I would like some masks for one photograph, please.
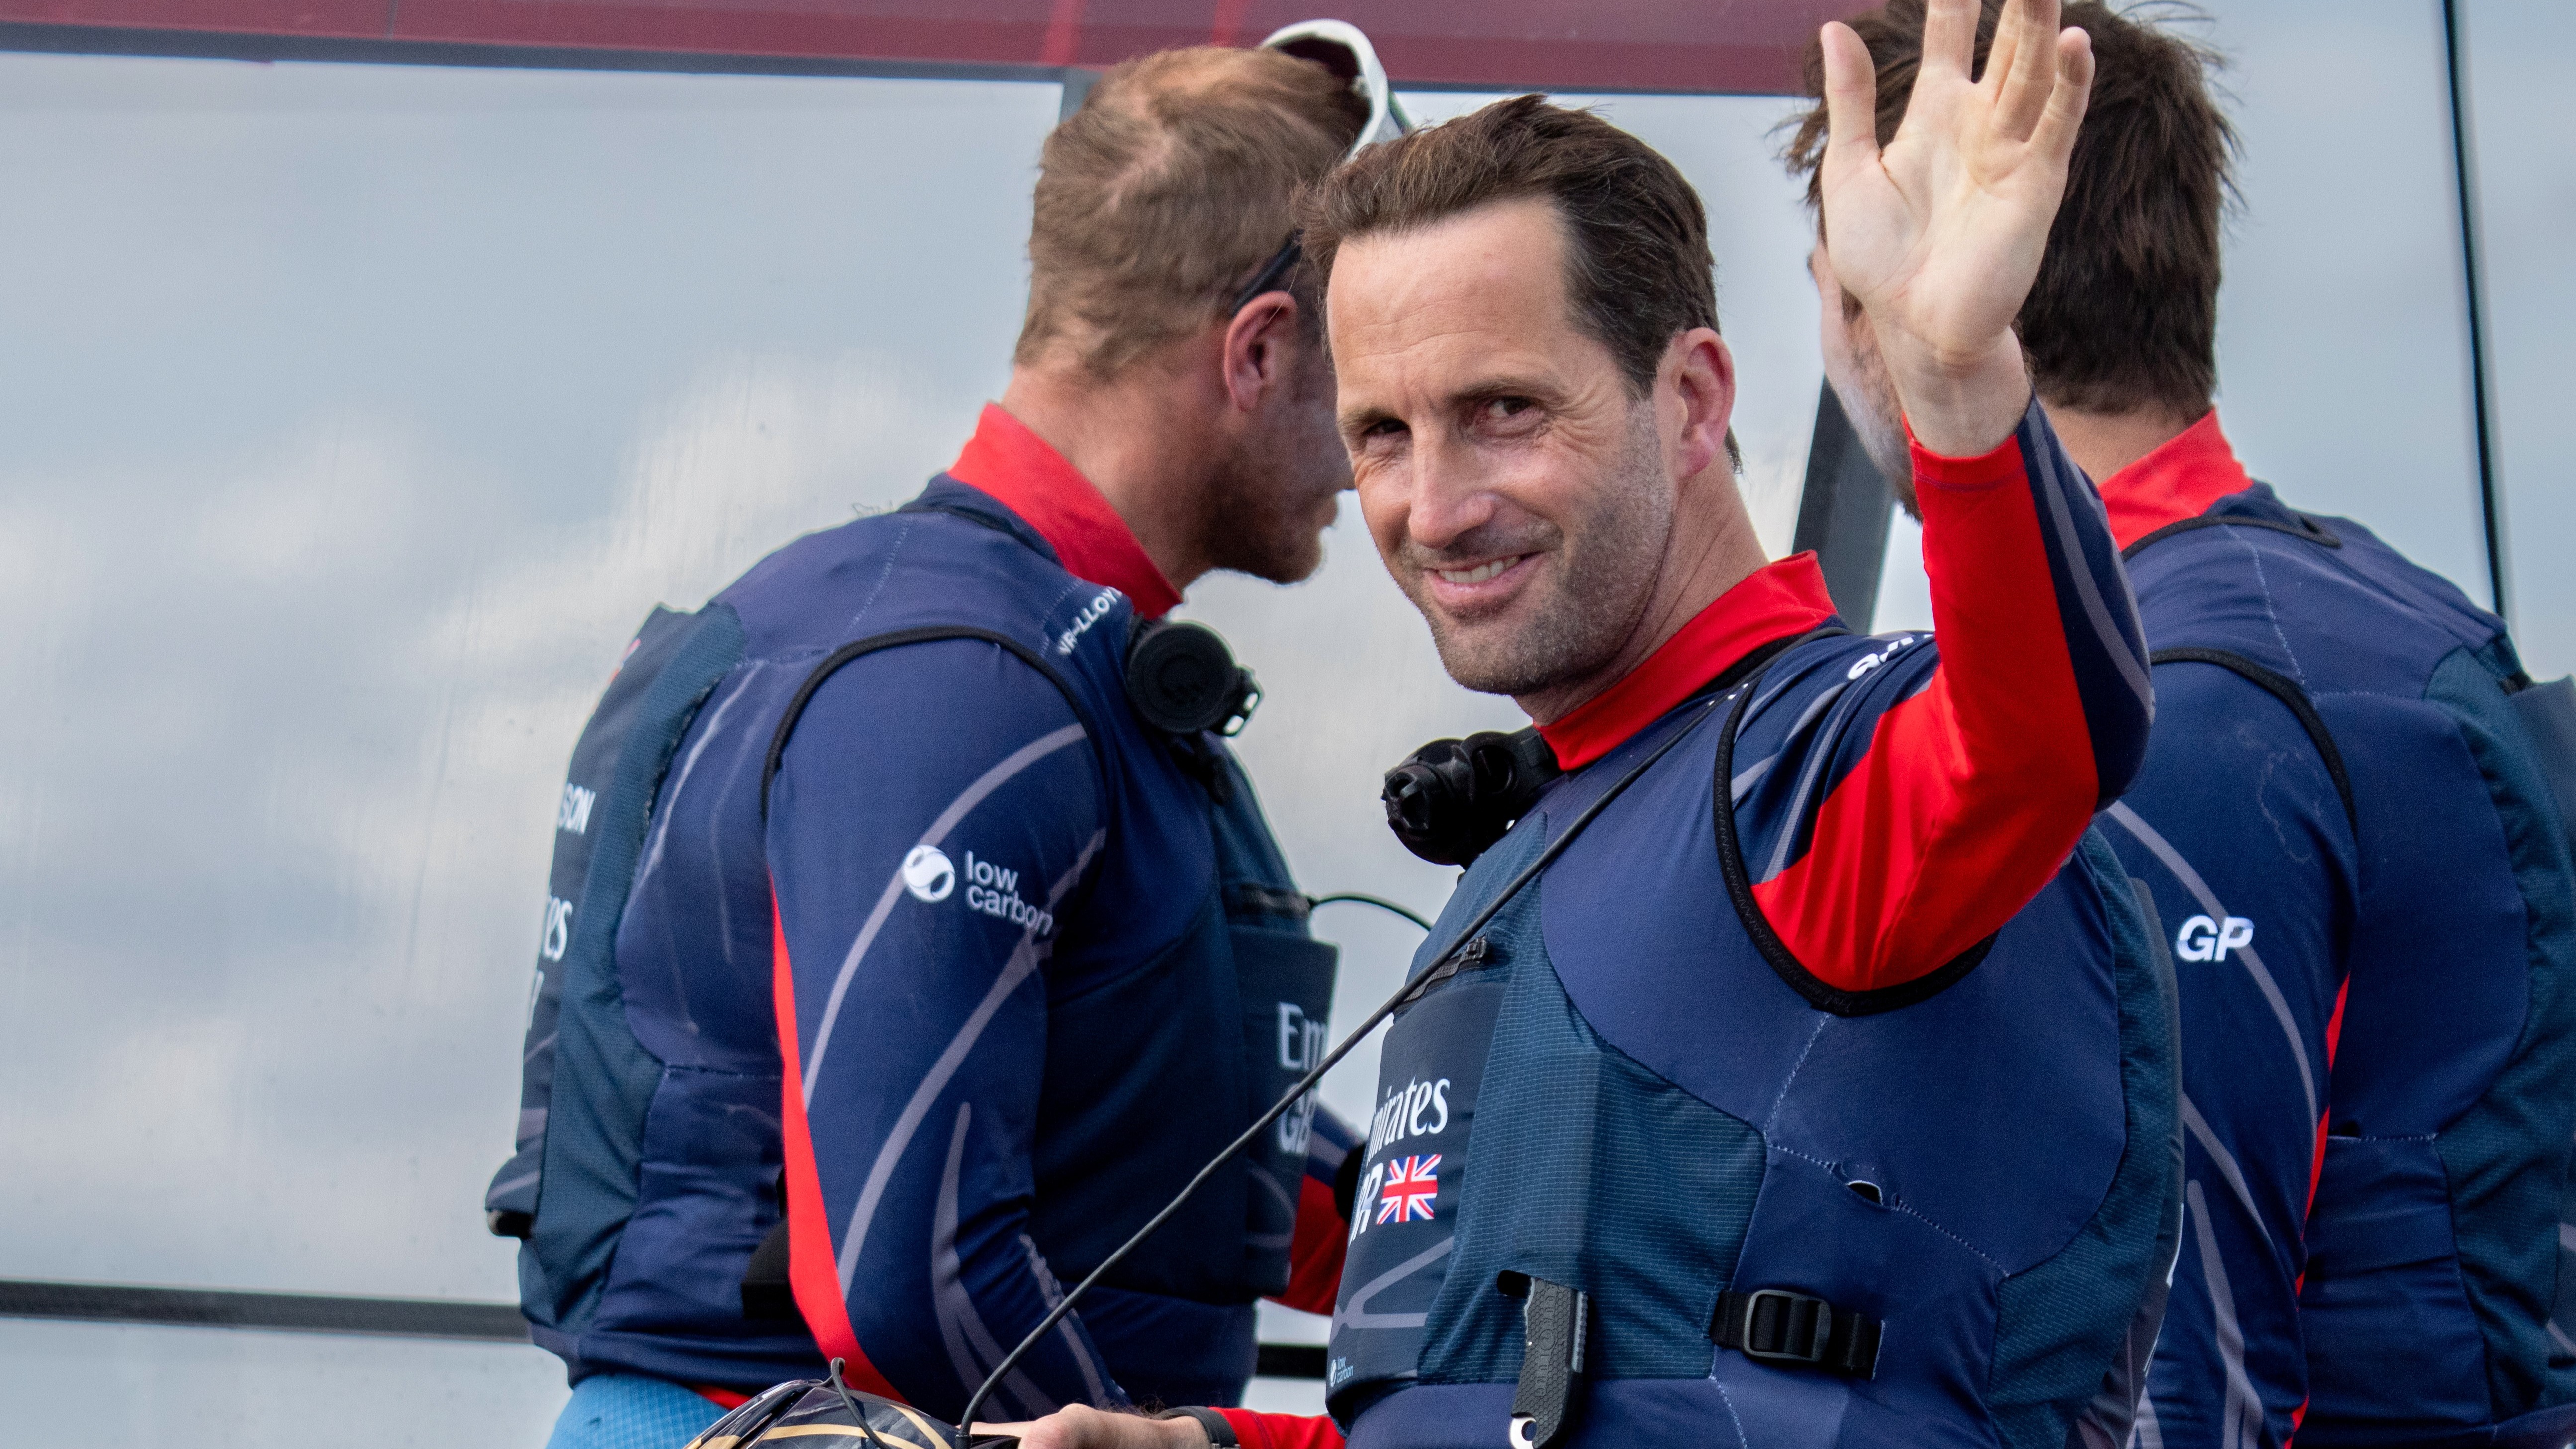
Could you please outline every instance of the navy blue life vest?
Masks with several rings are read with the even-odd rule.
[[[2249,1381],[2282,1438],[2305,1389],[2297,1443],[2322,1448],[2461,1442],[2559,1446],[2576,1431],[2576,1190],[2576,895],[2567,829],[2576,801],[2576,689],[2525,677],[2501,621],[2349,520],[2299,515],[2261,484],[2137,540],[2126,550],[2162,693],[2181,702],[2156,727],[2189,732],[2159,744],[2106,832],[2158,898],[2182,962],[2186,1019],[2200,1022],[2185,1086],[2202,1117],[2190,1173],[2203,1215],[2193,1271],[2224,1304],[2160,1357],[2157,1395],[2172,1443],[2231,1437],[2216,1402]]]
[[[1849,666],[1885,641],[1834,636],[1793,645],[1753,682],[1683,706],[1595,763],[1561,779],[1467,875],[1413,964],[1421,995],[1397,1015],[1387,1041],[1328,1360],[1328,1403],[1358,1449],[1427,1449],[1515,1443],[2064,1448],[2081,1425],[2124,1440],[2133,1365],[2153,1332],[2154,1288],[2172,1259],[2178,1187],[2170,969],[2142,902],[2109,850],[2090,833],[2049,885],[1991,940],[1921,982],[1854,1002],[1794,980],[1729,894],[1729,852],[1758,851],[1792,827],[1808,759],[1842,746],[1837,727],[1923,685],[1931,648],[1867,676]],[[1471,940],[1457,933],[1617,778],[1684,729],[1688,732]],[[1721,822],[1716,783],[1732,776],[1732,812]]]
[[[1151,950],[1092,990],[1046,994],[1047,1052],[1031,1164],[1038,1189],[1028,1235],[1057,1275],[1085,1274],[1301,1074],[1331,1002],[1336,952],[1307,934],[1306,910],[1239,768],[1216,738],[1166,739],[1137,719],[1123,689],[1131,609],[1123,595],[1070,577],[1031,529],[986,496],[944,478],[911,507],[792,543],[695,614],[654,611],[579,741],[566,787],[527,1037],[518,1149],[486,1197],[493,1231],[521,1238],[522,1303],[536,1337],[582,1376],[611,1369],[751,1389],[821,1371],[813,1337],[795,1317],[746,1313],[746,1272],[781,1222],[781,1067],[768,979],[773,950],[761,783],[794,716],[823,678],[876,651],[952,639],[990,644],[1036,669],[1070,705],[1098,767],[1106,844],[1064,911],[1058,941],[1131,931]],[[1287,1287],[1308,1116],[1294,1113],[1106,1282],[1135,1327],[1094,1334],[1119,1380],[1138,1392],[1237,1393],[1253,1365],[1252,1300]],[[916,704],[923,739],[938,739],[944,711],[992,707],[930,681]],[[906,1380],[898,1386],[924,1404],[961,1394],[951,1384]],[[885,1307],[936,1341],[928,1302]],[[851,819],[850,831],[919,832],[922,822]],[[649,892],[638,880],[651,841],[669,845]],[[907,1292],[893,1275],[874,1274],[851,1294]],[[869,1347],[900,1380],[900,1354]],[[950,988],[982,995],[982,977]]]

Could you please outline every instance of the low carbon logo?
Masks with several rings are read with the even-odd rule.
[[[945,899],[952,893],[956,883],[956,872],[949,858],[934,845],[921,844],[914,847],[903,860],[901,874],[906,888],[917,899],[927,903],[936,903]]]

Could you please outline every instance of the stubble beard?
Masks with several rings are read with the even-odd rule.
[[[1321,531],[1332,523],[1332,501],[1347,484],[1346,464],[1338,440],[1327,435],[1321,450],[1310,439],[1274,435],[1288,430],[1273,429],[1243,443],[1221,460],[1204,494],[1207,510],[1201,526],[1204,553],[1213,569],[1245,573],[1275,584],[1298,584],[1314,574],[1322,562]]]
[[[1556,576],[1533,581],[1542,592],[1526,606],[1529,617],[1514,626],[1479,626],[1445,617],[1427,602],[1427,564],[1417,561],[1408,570],[1407,589],[1425,617],[1444,668],[1459,685],[1475,692],[1522,697],[1585,678],[1607,667],[1631,638],[1642,620],[1658,579],[1675,512],[1651,409],[1638,407],[1618,458],[1592,510],[1576,520],[1571,533],[1543,523],[1513,542],[1537,550],[1560,543],[1541,564]],[[1452,546],[1453,553],[1471,554],[1490,545],[1471,534]]]
[[[1321,527],[1314,521],[1318,508],[1314,489],[1287,486],[1275,467],[1266,470],[1243,459],[1229,459],[1210,484],[1205,549],[1212,568],[1248,574],[1275,584],[1296,584],[1313,575],[1322,559]]]
[[[1849,368],[1852,376],[1828,376],[1846,418],[1866,454],[1884,478],[1901,508],[1919,522],[1921,515],[1913,484],[1911,452],[1902,419],[1902,407],[1865,319],[1855,323],[1847,317],[1845,325],[1851,329]]]

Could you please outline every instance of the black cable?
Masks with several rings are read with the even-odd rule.
[[[1376,896],[1353,892],[1342,892],[1310,898],[1309,905],[1315,907],[1337,903],[1355,903],[1373,906],[1399,916],[1427,932],[1432,929],[1432,922],[1399,904]]]
[[[1224,1165],[1316,1086],[1322,1077],[1378,1025],[1413,997],[1419,986],[1409,979],[1240,1135],[1210,1161],[1159,1211],[1059,1300],[1046,1317],[993,1369],[968,1401],[957,1425],[961,1443],[970,1433],[975,1414],[999,1382],[1025,1358],[1029,1351],[1068,1315],[1079,1299],[1168,1220]],[[1457,940],[1470,940],[1566,849],[1601,812],[1649,768],[1696,730],[1728,695],[1714,693],[1691,720],[1621,776],[1584,810],[1467,925],[1456,933]]]
[[[845,1360],[837,1357],[830,1361],[829,1381],[861,1432],[875,1449],[889,1449],[845,1384],[843,1373]]]

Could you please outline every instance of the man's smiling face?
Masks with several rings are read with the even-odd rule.
[[[1588,676],[1607,665],[1634,633],[1653,593],[1672,537],[1676,497],[1652,400],[1633,395],[1610,349],[1579,326],[1567,296],[1567,232],[1550,203],[1533,199],[1492,203],[1416,230],[1356,236],[1339,249],[1326,304],[1343,432],[1365,518],[1388,569],[1427,619],[1447,671],[1468,689],[1528,697]]]

